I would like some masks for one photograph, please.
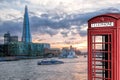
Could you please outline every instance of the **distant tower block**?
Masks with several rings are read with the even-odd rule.
[[[10,41],[10,33],[8,31],[5,35],[4,33],[4,44],[8,44]]]
[[[31,38],[30,30],[29,23],[29,19],[27,6],[25,6],[24,21],[23,24],[23,29],[22,38],[22,42],[31,42],[32,39]]]

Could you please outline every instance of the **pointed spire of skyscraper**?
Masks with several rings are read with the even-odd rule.
[[[31,36],[30,31],[29,22],[28,9],[26,5],[25,7],[24,20],[23,25],[23,29],[22,38],[22,42],[31,42]]]

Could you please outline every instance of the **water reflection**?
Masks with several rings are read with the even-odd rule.
[[[60,59],[62,60],[66,63],[58,65],[37,65],[37,61],[38,61],[41,59],[25,60],[16,61],[8,62],[0,62],[0,80],[87,80],[87,59],[82,56],[81,57],[73,59]]]

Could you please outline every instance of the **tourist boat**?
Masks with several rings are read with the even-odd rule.
[[[61,61],[60,61],[52,59],[50,60],[43,60],[38,62],[37,64],[40,65],[48,65],[59,64],[63,64],[65,62]]]

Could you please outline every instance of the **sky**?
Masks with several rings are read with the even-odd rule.
[[[3,37],[5,33],[9,31],[13,36],[17,35],[19,37],[19,41],[21,41],[23,25],[23,18],[25,5],[27,5],[29,14],[30,26],[32,38],[32,42],[37,43],[50,43],[52,48],[56,48],[69,47],[71,44],[74,48],[75,47],[83,52],[86,52],[87,50],[87,27],[88,29],[87,21],[91,18],[98,15],[106,13],[120,13],[119,6],[120,8],[120,1],[116,0],[99,0],[101,1],[95,0],[0,0],[0,43],[3,43],[4,38]]]

